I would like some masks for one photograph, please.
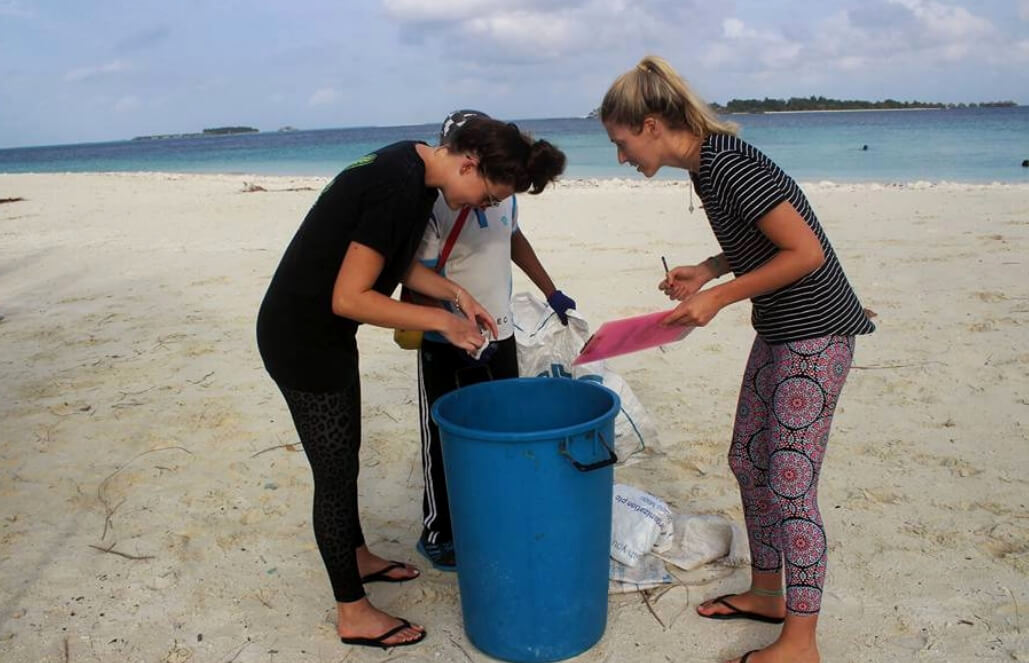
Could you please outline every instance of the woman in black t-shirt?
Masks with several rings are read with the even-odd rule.
[[[795,182],[758,150],[736,137],[736,126],[720,120],[663,59],[649,56],[615,81],[604,98],[599,114],[622,163],[629,163],[649,178],[665,165],[687,170],[723,252],[699,264],[673,268],[658,287],[680,303],[661,323],[668,325],[705,325],[725,306],[750,298],[753,304],[752,321],[757,333],[744,375],[729,454],[729,464],[739,482],[751,553],[752,577],[750,590],[709,600],[697,608],[702,618],[745,619],[785,624],[778,640],[767,648],[745,654],[738,661],[753,663],[813,663],[819,660],[815,635],[826,568],[826,538],[817,503],[817,483],[835,407],[851,364],[856,335],[875,330],[847,280],[833,250],[805,196]],[[731,271],[736,278],[701,291],[703,285]]]
[[[413,260],[438,192],[452,208],[490,205],[517,192],[538,193],[564,169],[564,155],[546,141],[533,141],[512,125],[483,118],[465,123],[445,148],[414,142],[400,142],[375,151],[347,167],[324,189],[291,241],[272,279],[258,315],[257,338],[264,365],[284,395],[314,475],[313,527],[337,603],[339,635],[344,643],[385,648],[413,644],[426,636],[423,628],[375,609],[364,596],[364,582],[403,582],[419,576],[415,567],[377,557],[368,550],[360,525],[357,504],[358,451],[361,437],[360,396],[356,334],[358,324],[438,332],[454,345],[472,353],[485,342],[479,325],[498,333],[492,316],[461,287]],[[420,306],[393,300],[390,296],[400,282],[434,300],[448,300],[463,317],[438,307]]]

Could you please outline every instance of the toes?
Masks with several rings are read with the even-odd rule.
[[[424,631],[421,627],[416,628],[414,627],[408,627],[388,639],[384,644],[390,645],[410,642],[419,639]]]
[[[698,606],[697,609],[698,612],[704,615],[709,615],[718,613],[718,605],[713,601],[706,601]]]
[[[409,623],[406,629],[401,633],[406,633],[412,630],[416,635],[425,631],[425,627],[421,625],[417,624],[413,624]]]
[[[721,603],[710,601],[698,606],[697,611],[700,614],[705,616],[720,615],[730,615],[735,613],[736,611]]]
[[[398,579],[405,578],[403,579],[409,578],[413,579],[419,576],[421,572],[417,568],[407,564],[403,565],[405,566],[394,568],[390,573],[391,577]]]

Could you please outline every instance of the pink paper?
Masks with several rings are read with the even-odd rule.
[[[573,365],[578,365],[625,354],[681,340],[695,328],[691,326],[675,326],[663,327],[658,325],[659,321],[666,317],[672,311],[663,311],[606,322],[596,331],[586,344],[578,357],[573,361]]]

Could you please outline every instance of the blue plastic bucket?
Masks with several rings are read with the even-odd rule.
[[[454,535],[462,611],[467,635],[476,647],[495,658],[523,663],[561,660],[586,651],[601,638],[606,627],[614,453],[614,419],[621,406],[617,394],[595,382],[547,378],[521,378],[480,383],[454,391],[437,400],[431,413],[440,429]]]

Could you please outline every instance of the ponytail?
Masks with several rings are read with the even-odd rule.
[[[736,134],[739,128],[736,124],[721,119],[672,67],[665,59],[655,56],[646,56],[633,69],[621,75],[611,86],[605,95],[600,110],[601,122],[622,125],[638,130],[647,116],[657,115],[672,129],[686,129],[702,139],[710,134]]]

